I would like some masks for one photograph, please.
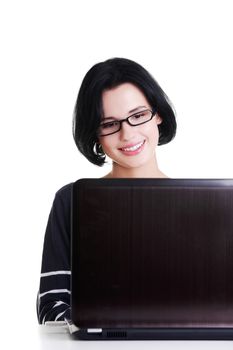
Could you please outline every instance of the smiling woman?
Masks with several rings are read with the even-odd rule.
[[[112,161],[112,170],[104,177],[120,178],[125,177],[129,178],[138,177],[167,177],[159,168],[156,157],[156,146],[171,142],[176,132],[176,123],[174,111],[168,98],[155,80],[144,68],[134,61],[122,58],[113,58],[95,65],[89,70],[84,78],[79,91],[74,111],[73,126],[73,134],[75,142],[80,152],[93,164],[101,166],[106,162],[106,154]],[[63,187],[56,193],[52,208],[50,213],[45,235],[40,284],[37,302],[38,319],[41,324],[47,321],[59,321],[70,317],[70,238],[71,230],[70,223],[71,207],[70,209],[72,183]]]
[[[115,58],[102,62],[98,63],[89,70],[84,78],[80,88],[75,107],[73,123],[73,132],[75,143],[82,154],[91,162],[97,165],[101,166],[105,163],[106,157],[102,147],[102,137],[100,138],[98,134],[99,127],[104,119],[111,117],[118,120],[134,112],[137,107],[148,108],[155,112],[161,119],[161,123],[158,123],[159,136],[158,143],[160,145],[170,142],[175,135],[176,131],[176,123],[174,111],[168,98],[156,81],[147,70],[137,63],[131,60],[123,58]],[[124,84],[128,84],[126,89],[120,88]],[[138,91],[137,97],[133,95]],[[134,130],[140,126],[133,127]]]

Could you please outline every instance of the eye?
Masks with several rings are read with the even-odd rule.
[[[144,111],[140,112],[136,114],[131,117],[132,118],[136,120],[142,119],[146,117],[148,113],[148,111]]]
[[[116,126],[117,124],[118,126],[118,122],[116,121],[111,121],[113,122],[104,123],[99,126],[103,129],[105,129],[112,128]]]

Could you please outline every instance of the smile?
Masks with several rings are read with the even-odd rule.
[[[141,142],[136,144],[129,147],[123,147],[119,149],[123,152],[123,153],[132,155],[137,154],[141,151],[143,146],[145,142],[145,140]]]
[[[141,142],[131,147],[121,148],[123,151],[134,151],[139,148],[141,147],[144,142],[145,141]]]

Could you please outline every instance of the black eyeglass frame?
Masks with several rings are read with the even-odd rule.
[[[140,111],[135,113],[131,115],[126,118],[119,120],[114,120],[115,123],[116,121],[119,125],[119,129],[116,131],[112,132],[108,134],[98,134],[99,137],[103,137],[111,135],[116,133],[120,131],[123,122],[127,122],[130,126],[136,126],[144,124],[150,121],[156,114],[156,110],[145,109],[145,110]],[[142,112],[147,112],[145,111],[150,111],[151,113],[151,118],[146,121],[136,124],[134,124],[130,123],[129,118],[130,118]],[[100,124],[100,126],[106,124],[108,124],[108,122]],[[111,123],[110,121],[109,123]]]

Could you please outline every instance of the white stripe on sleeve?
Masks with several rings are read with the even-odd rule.
[[[62,301],[57,301],[55,305],[52,307],[54,308],[64,304],[65,305],[69,306],[70,305]]]
[[[57,319],[58,319],[68,310],[66,310],[60,313],[56,316],[55,321],[57,321]]]
[[[71,271],[67,270],[62,270],[60,271],[54,271],[43,273],[41,273],[41,277],[53,276],[54,275],[64,274],[71,275]]]
[[[52,293],[66,293],[71,294],[70,290],[66,289],[53,289],[55,290],[50,290],[46,292],[39,294],[39,298],[40,298],[47,294]]]

